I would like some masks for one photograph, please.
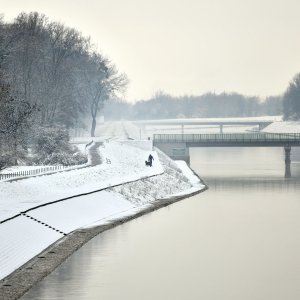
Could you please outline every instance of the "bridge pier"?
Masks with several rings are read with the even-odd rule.
[[[291,176],[291,161],[290,157],[291,151],[291,146],[286,146],[284,147],[285,151],[285,178],[290,178]]]
[[[223,134],[223,124],[220,124],[220,134]]]
[[[176,160],[181,160],[185,161],[189,166],[190,164],[190,158],[189,151],[189,147],[187,147],[186,143],[154,143],[154,146],[158,148],[171,158],[171,159]]]

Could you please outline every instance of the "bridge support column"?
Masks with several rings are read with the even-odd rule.
[[[184,132],[184,124],[181,124],[181,133],[183,136]]]
[[[220,124],[220,134],[223,134],[223,124]]]
[[[174,160],[184,160],[189,166],[190,162],[189,147],[187,147],[186,143],[159,143],[155,142],[154,145],[154,146],[158,148]]]
[[[284,147],[285,151],[285,178],[290,178],[291,176],[291,161],[290,156],[291,152],[291,148],[290,146],[286,146]]]

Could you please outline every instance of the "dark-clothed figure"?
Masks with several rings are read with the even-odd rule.
[[[148,161],[151,168],[152,166],[152,162],[154,159],[154,157],[150,154],[148,158]]]

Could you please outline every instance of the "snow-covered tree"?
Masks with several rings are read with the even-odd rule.
[[[50,165],[63,165],[67,166],[70,165],[83,164],[87,162],[87,158],[74,146],[70,145],[69,140],[69,136],[68,131],[62,128],[39,128],[39,129],[35,136],[33,143],[34,145],[33,150],[35,155],[33,160],[35,164]]]
[[[300,73],[298,73],[293,79],[290,83],[283,97],[283,107],[284,119],[289,120],[299,120],[300,118]]]
[[[31,128],[33,125],[32,115],[37,111],[37,105],[32,105],[26,101],[17,99],[11,96],[10,91],[10,86],[7,84],[0,83],[0,126],[1,130],[0,134],[1,136],[0,140],[1,146],[0,151],[2,156],[4,157],[8,165],[12,163],[16,165],[18,164],[18,159],[26,157],[25,156],[24,152],[26,152]]]

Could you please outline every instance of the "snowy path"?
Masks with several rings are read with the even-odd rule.
[[[91,146],[90,146],[88,150],[89,152],[90,157],[90,161],[89,162],[90,166],[94,166],[99,165],[102,163],[101,158],[99,154],[98,149],[103,143],[104,142],[96,142]]]

